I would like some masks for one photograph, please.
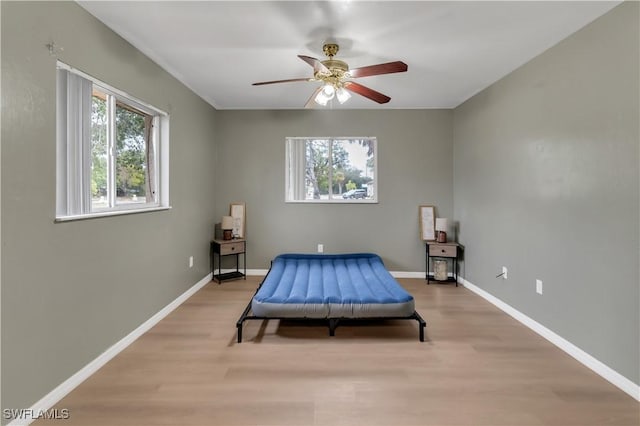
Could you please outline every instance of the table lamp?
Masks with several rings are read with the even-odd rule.
[[[446,242],[447,240],[446,232],[448,227],[448,220],[445,218],[436,218],[435,223],[435,229],[437,232],[437,242],[442,243]]]
[[[231,240],[232,238],[233,221],[233,217],[231,216],[223,216],[222,219],[221,224],[221,228],[223,231],[223,240]]]

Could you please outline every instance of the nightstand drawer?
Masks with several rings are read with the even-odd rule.
[[[457,257],[457,245],[433,244],[429,244],[429,256],[436,257],[450,257],[454,258]]]
[[[244,240],[239,242],[235,242],[220,244],[220,253],[221,255],[225,255],[239,253],[243,253],[245,250],[245,244]]]

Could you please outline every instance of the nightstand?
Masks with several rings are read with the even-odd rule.
[[[426,249],[426,272],[425,272],[427,283],[428,285],[431,279],[435,281],[433,275],[429,274],[431,259],[443,259],[447,261],[451,260],[453,267],[453,276],[449,277],[443,282],[455,282],[456,286],[458,286],[458,261],[462,250],[462,246],[455,242],[440,243],[433,241],[428,241],[425,243]]]
[[[220,284],[223,281],[241,279],[246,279],[246,241],[243,239],[221,240],[215,239],[211,241],[211,254],[212,278]],[[230,255],[235,255],[236,259],[236,271],[227,272],[223,274],[221,267],[221,257]],[[239,255],[243,254],[243,262],[244,272],[240,272],[239,267]],[[215,274],[215,260],[217,256],[218,274]]]

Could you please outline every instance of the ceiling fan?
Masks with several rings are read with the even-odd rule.
[[[333,58],[339,50],[339,44],[328,43],[323,45],[323,51],[328,59],[321,61],[313,57],[298,55],[298,57],[313,67],[314,71],[313,77],[307,78],[299,78],[252,83],[254,86],[281,83],[304,81],[314,82],[319,81],[324,84],[317,88],[305,105],[305,109],[311,107],[314,102],[324,106],[327,102],[335,97],[341,104],[347,101],[351,96],[350,92],[356,93],[380,104],[388,103],[391,98],[381,93],[355,82],[349,79],[392,73],[406,72],[408,68],[407,64],[397,61],[351,69],[346,62]]]

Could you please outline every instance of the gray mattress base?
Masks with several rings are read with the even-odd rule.
[[[254,300],[252,300],[251,309],[254,315],[260,317],[295,318],[325,319],[328,318],[369,318],[392,317],[407,317],[412,315],[415,310],[414,300],[399,303],[365,304],[346,304],[324,303],[320,304],[300,303],[265,303]]]

